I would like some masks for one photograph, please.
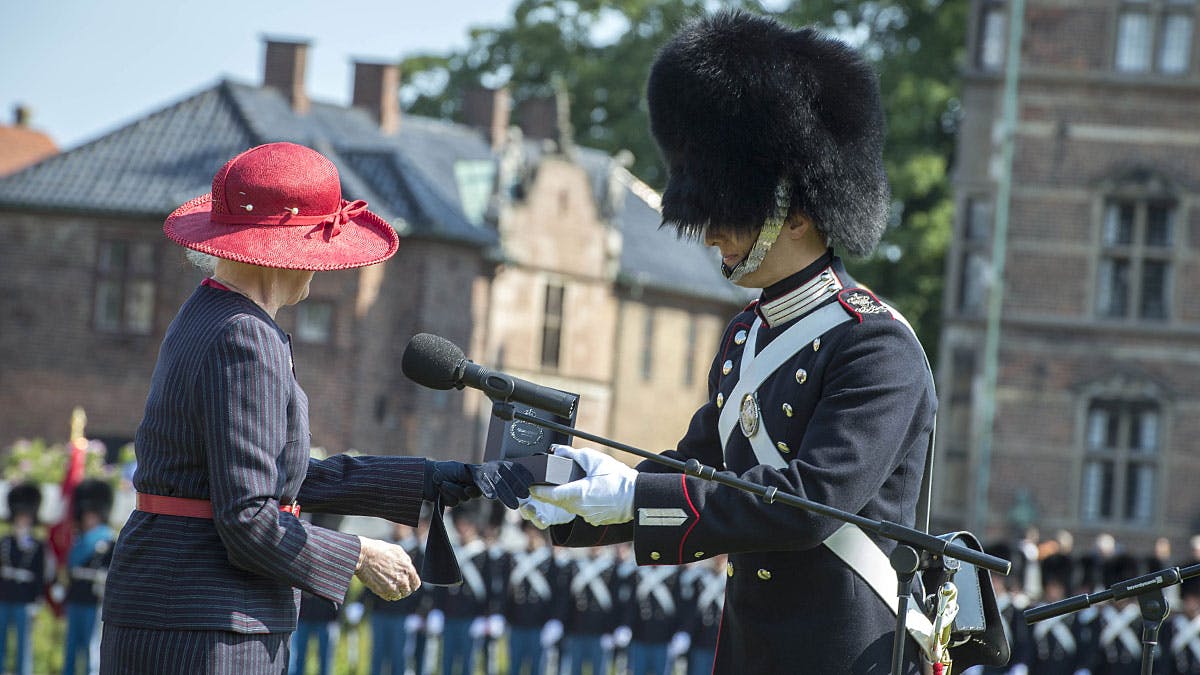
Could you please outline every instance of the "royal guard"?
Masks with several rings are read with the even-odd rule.
[[[467,504],[451,511],[453,523],[459,539],[455,552],[461,571],[463,580],[461,584],[435,588],[429,630],[441,638],[442,662],[441,675],[470,675],[474,673],[476,660],[483,643],[489,607],[489,559],[486,542],[479,537],[478,510]]]
[[[77,662],[84,664],[86,673],[97,672],[100,634],[98,615],[113,554],[114,534],[109,522],[114,496],[112,486],[100,479],[84,479],[75,489],[73,501],[74,510],[73,517],[77,532],[67,559],[67,586],[65,598],[67,629],[63,674],[76,675]]]
[[[556,647],[563,633],[561,618],[565,615],[571,597],[565,593],[555,593],[560,572],[545,534],[526,521],[521,528],[525,539],[523,547],[511,555],[502,611],[510,626],[509,643],[509,671],[514,675],[538,675],[543,672],[546,647]]]
[[[1032,648],[1030,652],[1029,672],[1041,675],[1072,675],[1087,663],[1089,651],[1080,647],[1080,637],[1077,613],[1060,615],[1031,625]],[[1048,604],[1065,599],[1069,590],[1073,588],[1074,562],[1067,555],[1054,553],[1041,560],[1041,574],[1043,589],[1042,604]]]
[[[11,532],[0,541],[0,672],[13,672],[19,675],[32,675],[31,623],[38,603],[47,586],[50,567],[46,543],[34,537],[33,528],[36,524],[42,497],[40,488],[36,483],[22,483],[12,487],[7,496]],[[15,655],[14,667],[10,671],[7,667],[7,645],[10,632],[14,633]]]
[[[669,646],[672,640],[680,630],[682,623],[680,603],[679,572],[675,566],[639,566],[634,574],[632,590],[633,596],[627,607],[628,616],[625,625],[629,626],[632,639],[629,646],[629,672],[633,675],[658,675],[667,672]]]
[[[1161,656],[1155,661],[1161,672],[1171,675],[1200,675],[1200,577],[1192,577],[1182,581],[1179,591],[1180,599],[1177,609],[1173,610],[1164,623],[1160,636]],[[1188,564],[1196,564],[1196,560]]]
[[[1142,645],[1142,623],[1141,610],[1136,597],[1129,597],[1100,605],[1096,643],[1099,648],[1093,652],[1094,658],[1091,667],[1092,675],[1135,675],[1141,671]],[[1119,582],[1137,577],[1143,572],[1143,567],[1133,555],[1122,553],[1107,558],[1102,564],[1102,579],[1105,587],[1109,587]]]
[[[410,662],[416,662],[413,671],[418,675],[423,675],[422,661],[415,661],[418,643],[429,599],[429,590],[423,586],[406,598],[395,601],[387,601],[370,592],[364,593],[364,604],[370,615],[372,653],[370,675],[405,675]],[[394,524],[392,536],[388,540],[403,547],[413,560],[414,567],[420,570],[422,558],[421,544],[424,539],[419,539],[413,528],[402,524]]]
[[[569,663],[569,675],[581,675],[586,669],[593,673],[608,673],[609,660],[604,643],[618,627],[620,619],[619,589],[616,560],[611,551],[601,547],[592,547],[585,557],[576,558],[570,567],[569,578],[570,604],[564,621],[565,641],[565,662]]]
[[[726,555],[712,557],[707,563],[689,566],[681,574],[681,584],[684,596],[688,598],[689,615],[685,627],[689,638],[687,651],[687,675],[709,675],[712,670],[722,614],[727,566]]]

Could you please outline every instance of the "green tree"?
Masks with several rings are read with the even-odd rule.
[[[738,0],[719,4],[774,15],[794,25],[813,24],[836,33],[862,49],[878,68],[889,125],[886,159],[895,201],[891,226],[875,257],[850,263],[854,275],[904,311],[922,337],[931,356],[935,356],[940,323],[943,263],[951,228],[953,209],[949,181],[958,104],[959,78],[967,12],[967,0],[776,0],[766,4],[753,0]],[[702,0],[519,0],[510,25],[472,28],[469,47],[449,54],[420,54],[404,59],[402,67],[406,107],[411,113],[461,120],[461,92],[472,86],[508,86],[515,103],[551,94],[554,80],[561,81],[571,98],[571,120],[577,143],[613,153],[626,148],[634,154],[633,173],[660,189],[666,176],[650,134],[644,96],[645,78],[656,51],[682,23],[714,5]]]

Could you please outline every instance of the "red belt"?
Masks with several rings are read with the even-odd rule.
[[[136,509],[142,511],[155,514],[208,519],[213,519],[212,503],[208,500],[139,493],[136,496]],[[301,510],[298,502],[286,505],[280,504],[280,511],[291,513],[294,517],[299,517]]]

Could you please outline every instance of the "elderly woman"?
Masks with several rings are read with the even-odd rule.
[[[528,473],[501,462],[480,466],[410,457],[338,455],[319,462],[309,456],[308,401],[294,374],[289,336],[274,322],[278,309],[305,299],[314,271],[353,268],[380,263],[394,254],[399,242],[392,228],[360,202],[344,201],[336,168],[321,154],[297,144],[277,143],[256,147],[233,158],[213,177],[212,191],[183,205],[167,218],[164,231],[174,242],[218,259],[214,273],[196,289],[168,328],[153,375],[144,416],[135,436],[137,505],[116,543],[104,604],[101,673],[285,673],[287,668],[289,636],[296,626],[300,590],[341,604],[354,575],[379,596],[393,601],[412,593],[421,583],[409,557],[400,546],[317,527],[298,519],[299,511],[375,516],[415,526],[423,499],[451,505],[485,491],[512,507],[528,493]]]

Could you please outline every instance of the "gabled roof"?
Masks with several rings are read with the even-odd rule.
[[[397,134],[383,135],[366,111],[314,102],[306,116],[294,113],[283,96],[273,89],[223,81],[100,138],[0,180],[0,209],[52,211],[163,218],[182,203],[210,190],[212,177],[227,159],[252,146],[274,141],[292,141],[312,147],[329,157],[338,168],[347,199],[364,199],[402,235],[436,238],[484,246],[497,242],[493,229],[472,223],[461,210],[454,170],[455,160],[491,158],[490,146],[476,133],[440,128],[454,126],[408,117]]]

